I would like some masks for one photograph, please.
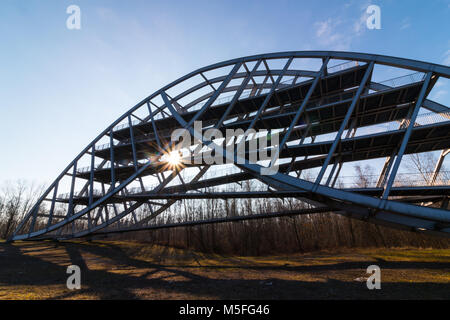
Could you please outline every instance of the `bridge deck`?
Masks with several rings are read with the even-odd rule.
[[[334,163],[340,156],[340,161],[345,162],[373,159],[390,156],[394,150],[400,143],[405,130],[390,131],[344,139],[340,142],[339,154],[333,157],[331,163]],[[430,151],[450,148],[450,121],[446,121],[438,124],[419,126],[414,128],[410,141],[405,152],[406,154]],[[290,146],[280,152],[280,158],[286,158],[310,156],[317,156],[304,160],[297,160],[292,169],[299,170],[314,168],[323,165],[324,157],[329,151],[333,141],[325,141],[323,142],[311,143],[294,146]],[[94,176],[94,180],[100,182],[109,183],[111,180],[111,168],[95,169]],[[129,175],[135,171],[135,166],[115,166],[115,175],[118,180],[126,179]],[[143,176],[153,174],[161,171],[163,164],[159,162],[143,171]],[[89,171],[77,173],[79,178],[89,179],[90,175]],[[184,166],[199,166],[191,164],[187,161]]]

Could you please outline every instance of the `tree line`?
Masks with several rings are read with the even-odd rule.
[[[142,231],[129,233],[107,235],[107,239],[118,239],[144,241],[150,243],[222,254],[253,255],[304,252],[345,247],[349,248],[362,247],[419,247],[450,248],[450,239],[422,234],[415,232],[395,229],[365,222],[334,213],[317,213],[293,216],[194,226]],[[276,199],[186,199],[177,202],[153,221],[154,225],[249,215],[253,214],[283,212],[308,208],[309,204],[294,198]],[[9,237],[42,192],[44,188],[22,181],[5,183],[0,189],[0,237],[5,239]],[[355,168],[355,185],[365,188],[369,183],[368,178],[373,170],[370,166],[363,167],[358,165]],[[426,158],[414,157],[410,163],[419,172],[426,172],[424,167],[436,162]],[[259,186],[252,180],[244,182],[241,190],[255,190]],[[147,214],[144,207],[136,212],[137,216]],[[228,186],[227,191],[237,191],[234,187]]]

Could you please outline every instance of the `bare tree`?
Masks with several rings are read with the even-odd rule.
[[[430,183],[432,176],[437,160],[436,155],[430,152],[424,153],[417,153],[408,155],[408,161],[406,161],[406,167],[414,172],[418,172],[421,176],[425,183]],[[441,171],[445,171],[444,167],[441,167]]]
[[[369,165],[365,165],[367,166],[363,167],[359,164],[358,164],[354,166],[354,168],[356,172],[355,180],[354,182],[357,187],[363,188],[367,188],[372,186],[374,181],[373,168]]]
[[[43,191],[43,187],[23,180],[19,180],[15,182],[6,181],[0,189],[0,236],[3,238],[8,238],[12,233],[16,227],[19,221],[23,219],[26,214],[31,208]]]

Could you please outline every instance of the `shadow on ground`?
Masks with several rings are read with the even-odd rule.
[[[363,256],[355,260],[353,255],[349,262],[344,255],[337,262],[322,255],[317,259],[300,260],[276,265],[232,257],[224,257],[216,261],[212,258],[206,261],[192,253],[192,263],[182,264],[165,259],[165,251],[159,251],[151,262],[137,258],[122,246],[114,243],[33,242],[29,243],[0,244],[0,299],[81,299],[85,298],[104,299],[450,299],[450,262],[408,261],[387,261]],[[382,271],[382,290],[368,290],[364,278],[368,276],[365,271],[370,264],[378,264]],[[65,285],[68,275],[65,270],[70,263],[81,267],[82,285],[81,290],[68,290]]]

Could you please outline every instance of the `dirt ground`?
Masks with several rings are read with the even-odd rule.
[[[344,249],[317,253],[262,257],[246,257],[213,255],[141,243],[120,241],[60,242],[43,241],[39,242],[16,242],[12,244],[0,243],[0,299],[199,299],[450,299],[450,250],[400,248],[392,249]],[[374,263],[381,268],[381,290],[368,290],[366,284],[367,277],[366,268]],[[66,288],[67,266],[77,264],[81,269],[81,290],[70,290]]]

